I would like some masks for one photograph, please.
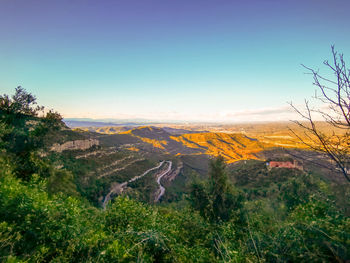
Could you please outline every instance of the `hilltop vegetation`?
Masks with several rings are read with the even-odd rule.
[[[0,261],[5,262],[306,262],[343,262],[350,259],[349,185],[343,182],[333,181],[322,169],[304,164],[304,169],[268,168],[262,158],[265,148],[263,143],[241,134],[211,133],[175,133],[163,129],[142,127],[120,134],[109,135],[70,130],[62,123],[59,115],[53,112],[41,117],[35,105],[35,97],[19,88],[14,97],[0,96],[0,147]],[[161,181],[166,190],[159,205],[154,203],[154,192],[158,190],[156,179],[158,173],[156,169],[140,179],[128,184],[125,190],[118,197],[116,193],[104,211],[101,207],[101,203],[114,184],[119,185],[157,166],[160,160],[170,160],[174,167]],[[61,152],[50,151],[52,144],[86,139],[97,139],[99,144],[86,149],[65,150]],[[275,155],[274,159],[285,158],[276,148],[268,147]],[[229,157],[211,158],[226,153]],[[240,162],[230,162],[230,158],[236,158]]]

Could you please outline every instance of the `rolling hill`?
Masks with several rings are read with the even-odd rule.
[[[163,161],[172,162],[171,170],[158,181],[165,187],[165,193],[161,200],[169,202],[180,200],[185,192],[191,180],[196,177],[203,179],[207,177],[209,160],[219,155],[223,156],[233,170],[236,163],[243,163],[253,160],[259,161],[263,165],[266,160],[284,158],[291,154],[284,151],[287,147],[291,153],[305,156],[306,154],[296,150],[302,148],[300,144],[293,142],[293,138],[285,130],[272,127],[271,134],[255,130],[255,137],[252,132],[248,133],[236,130],[232,132],[220,129],[208,131],[196,130],[191,127],[166,127],[144,126],[133,128],[119,126],[121,127],[86,127],[82,129],[64,130],[65,134],[52,136],[52,141],[56,146],[50,149],[61,149],[52,152],[57,162],[57,166],[72,171],[75,176],[75,181],[78,186],[78,190],[92,202],[100,207],[107,196],[112,197],[122,192],[145,202],[154,202],[155,196],[159,190],[156,183],[159,175],[167,166],[158,164]],[[144,176],[139,176],[151,169],[153,171]],[[136,182],[132,180],[138,178]]]

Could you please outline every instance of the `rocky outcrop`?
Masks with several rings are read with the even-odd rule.
[[[50,150],[52,151],[61,152],[67,150],[85,150],[91,148],[92,146],[99,145],[99,141],[95,139],[88,139],[86,140],[81,140],[69,141],[62,144],[57,144],[57,143],[52,146]]]

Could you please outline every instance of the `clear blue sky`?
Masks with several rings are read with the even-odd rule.
[[[239,121],[246,120],[281,119],[289,117],[287,102],[292,100],[297,104],[313,95],[312,81],[300,64],[322,69],[322,61],[330,57],[330,45],[335,44],[337,49],[343,52],[346,58],[350,58],[350,1],[298,0],[291,1],[269,0],[241,1],[225,0],[160,0],[156,1],[114,0],[62,0],[58,1],[38,0],[1,0],[0,5],[0,93],[12,93],[16,86],[21,85],[38,97],[39,103],[59,111],[66,117],[119,118],[136,118]]]

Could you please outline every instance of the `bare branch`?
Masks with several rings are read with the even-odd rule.
[[[305,102],[305,109],[303,112],[291,103],[289,104],[301,118],[306,121],[307,125],[300,121],[292,121],[305,132],[301,135],[293,130],[289,129],[299,141],[312,150],[325,153],[336,165],[342,173],[346,180],[350,182],[350,171],[349,167],[350,163],[350,77],[350,69],[347,69],[343,54],[338,54],[335,50],[334,46],[331,47],[332,57],[332,63],[326,60],[322,63],[335,75],[335,80],[330,79],[319,74],[319,72],[302,64],[303,67],[308,70],[313,77],[313,83],[321,93],[319,96],[315,91],[315,99],[328,106],[328,110],[318,109],[312,109],[306,99]],[[327,124],[334,129],[324,134],[316,125],[313,113],[320,115]],[[336,134],[334,128],[343,131],[339,134]]]

